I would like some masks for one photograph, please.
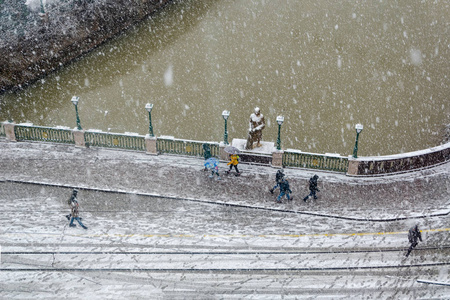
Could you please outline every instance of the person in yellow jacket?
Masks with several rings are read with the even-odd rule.
[[[236,176],[239,176],[240,174],[240,173],[237,166],[239,162],[239,156],[237,154],[233,154],[231,155],[230,156],[230,161],[227,165],[231,166],[229,167],[231,168],[227,171],[225,172],[228,174],[230,173],[233,167],[233,165],[236,171]]]

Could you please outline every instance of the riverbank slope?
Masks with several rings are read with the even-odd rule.
[[[0,47],[0,77],[0,93],[10,90],[19,89],[39,79],[78,58],[108,40],[114,37],[136,23],[161,9],[172,0],[124,0],[110,1],[96,0],[94,1],[73,1],[69,4],[56,2],[46,5],[44,14],[37,10],[32,10],[24,4],[4,5],[2,9],[2,19]],[[13,16],[15,21],[7,22],[7,16]]]

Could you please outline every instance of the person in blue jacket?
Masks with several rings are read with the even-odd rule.
[[[285,178],[283,178],[280,183],[280,193],[278,197],[277,198],[277,202],[280,203],[281,203],[281,198],[286,195],[286,198],[289,200],[293,200],[293,197],[290,197],[290,193],[292,193],[292,191],[290,188],[288,180]]]
[[[81,222],[81,218],[79,216],[79,205],[77,201],[75,200],[73,200],[71,206],[71,219],[69,225],[71,227],[76,227],[75,223],[74,225],[73,222],[74,220],[78,220],[77,221],[82,228],[87,229],[89,229]]]

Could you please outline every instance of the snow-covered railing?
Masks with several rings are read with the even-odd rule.
[[[210,146],[211,155],[214,157],[219,157],[219,143],[209,142],[205,142],[189,140],[176,139],[170,136],[161,136],[157,138],[157,149],[158,153],[164,153],[181,155],[196,156],[202,157],[204,153],[203,144],[206,143]]]
[[[6,137],[6,135],[3,123],[4,122],[0,123],[0,137]]]
[[[284,151],[282,161],[284,166],[289,167],[293,167],[313,169],[317,169],[333,171],[342,172],[347,172],[348,166],[348,158],[341,156],[337,154],[323,154],[309,153],[291,149],[287,149],[289,150]]]
[[[115,133],[111,133],[103,132],[99,130],[87,130],[84,134],[84,139],[87,146],[92,146],[112,148],[126,149],[131,150],[146,151],[145,140],[145,136],[132,133],[119,134]]]
[[[30,123],[22,123],[14,126],[14,131],[15,137],[17,141],[23,140],[40,141],[49,142],[62,143],[75,144],[73,134],[71,129],[67,127],[61,127],[53,128],[49,127],[35,126]]]
[[[142,151],[155,155],[160,154],[168,154],[204,157],[203,143],[209,145],[212,156],[224,160],[228,160],[228,154],[224,152],[225,145],[220,143],[178,139],[171,136],[150,137],[133,133],[124,133],[124,134],[104,132],[100,130],[80,130],[57,126],[56,128],[36,126],[30,123],[15,124],[14,122],[5,121],[0,124],[0,136],[5,136],[8,141],[36,141],[74,144],[79,147],[92,146]],[[377,176],[417,170],[441,164],[450,161],[450,142],[446,144],[424,150],[387,156],[353,158],[330,153],[321,154],[304,152],[293,149],[288,149],[284,151],[273,151],[270,162],[262,163],[276,167],[289,167],[344,172],[348,175],[367,176]]]

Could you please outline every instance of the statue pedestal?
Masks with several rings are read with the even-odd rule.
[[[237,148],[242,152],[254,153],[258,153],[272,155],[272,152],[276,151],[275,144],[276,143],[271,142],[267,142],[261,141],[261,147],[256,147],[251,150],[245,150],[245,147],[247,140],[243,139],[233,139],[232,142],[232,146]],[[253,144],[256,145],[256,144],[257,143]]]
[[[256,163],[265,164],[272,164],[272,153],[276,150],[274,142],[267,142],[261,141],[261,147],[256,147],[251,150],[245,150],[245,146],[247,141],[246,139],[233,139],[231,145],[237,148],[242,152],[239,155],[241,162]]]

